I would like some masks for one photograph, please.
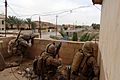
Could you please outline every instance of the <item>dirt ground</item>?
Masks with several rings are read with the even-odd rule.
[[[22,75],[24,75],[24,70],[27,68],[31,68],[32,66],[32,61],[34,60],[28,60],[30,59],[26,60],[25,59],[24,63],[23,63],[19,66],[18,67],[14,67],[6,69],[5,70],[0,72],[0,80],[29,80],[29,79]],[[14,58],[10,59],[7,59],[6,62],[8,63],[9,61],[9,63],[15,60],[14,59]]]

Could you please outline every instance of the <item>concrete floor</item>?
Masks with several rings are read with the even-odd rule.
[[[0,72],[0,80],[29,80],[25,77],[23,77],[24,73],[23,73],[26,68],[31,68],[32,66],[32,64],[33,60],[28,59],[24,59],[24,61],[20,66],[16,67],[14,67],[6,69],[5,70]],[[10,63],[16,60],[15,59],[14,57],[10,57],[12,58],[8,58],[6,61],[6,63]],[[17,77],[17,78],[16,79],[16,77]]]
[[[4,71],[0,72],[0,80],[29,80],[26,78],[25,77],[22,77],[22,75],[18,74],[18,71],[16,69],[18,67],[12,68],[12,71],[10,67],[9,69],[6,69]],[[16,77],[18,77],[16,78]],[[15,75],[15,76],[14,76]],[[16,76],[16,77],[15,76]],[[17,79],[18,78],[18,79]]]

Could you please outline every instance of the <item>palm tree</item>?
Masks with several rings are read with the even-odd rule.
[[[18,30],[19,30],[21,25],[24,24],[24,20],[22,19],[17,18],[15,19],[16,21],[16,25]]]
[[[37,25],[35,22],[32,22],[31,25],[32,30],[35,32],[35,29]]]
[[[8,16],[7,21],[7,22],[11,27],[12,30],[13,28],[13,27],[16,23],[16,16]]]
[[[25,20],[26,24],[28,24],[29,30],[30,28],[32,23],[31,18],[26,18],[26,22]]]

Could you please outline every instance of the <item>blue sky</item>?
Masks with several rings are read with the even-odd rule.
[[[61,14],[58,15],[58,23],[61,24],[86,24],[91,25],[93,23],[100,23],[100,19],[101,11],[99,10],[101,7],[102,6],[96,5],[99,9],[98,9],[94,6],[92,4],[92,0],[8,0],[8,15],[19,16],[21,17],[19,18],[25,18],[30,17],[33,19],[31,20],[38,20],[38,15],[35,15],[31,17],[31,16],[31,15],[36,14],[40,14],[45,15],[43,14],[48,14],[48,12],[52,12],[52,14],[58,14],[54,11],[58,11],[60,12],[64,11],[68,10],[67,11],[72,9],[77,8],[81,6],[88,6],[90,7],[75,9],[77,10],[72,10],[70,14],[70,12],[68,12]],[[55,23],[55,16],[57,15],[53,15],[51,16],[41,16],[41,20],[44,21],[48,21],[54,23]],[[0,0],[0,13],[3,13],[4,11],[4,0]],[[27,15],[29,16],[26,16]]]

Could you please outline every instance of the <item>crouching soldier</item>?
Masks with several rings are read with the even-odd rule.
[[[35,37],[35,35],[33,34],[25,34],[27,35],[23,35],[16,39],[11,40],[8,45],[8,53],[13,56],[14,55],[19,57],[17,61],[18,64],[21,64],[23,57],[25,57],[26,54],[27,56],[27,52],[26,52],[28,47],[31,47],[33,45],[34,41],[33,41]]]
[[[35,60],[33,64],[33,70],[35,74],[39,76],[39,80],[41,78],[43,80],[58,80],[56,75],[58,67],[60,66],[62,61],[61,58],[56,58],[56,54],[57,56],[56,52],[57,54],[59,50],[57,49],[60,49],[61,44],[60,43],[58,47],[56,47],[55,43],[52,43],[47,45],[45,50],[38,59]]]
[[[84,44],[81,51],[77,52],[74,57],[72,65],[72,75],[73,75],[72,79],[75,80],[99,80],[99,66],[97,65],[97,61],[94,55],[93,56],[93,52],[94,48],[93,47],[94,45],[95,44],[89,41],[88,41],[85,43]]]

